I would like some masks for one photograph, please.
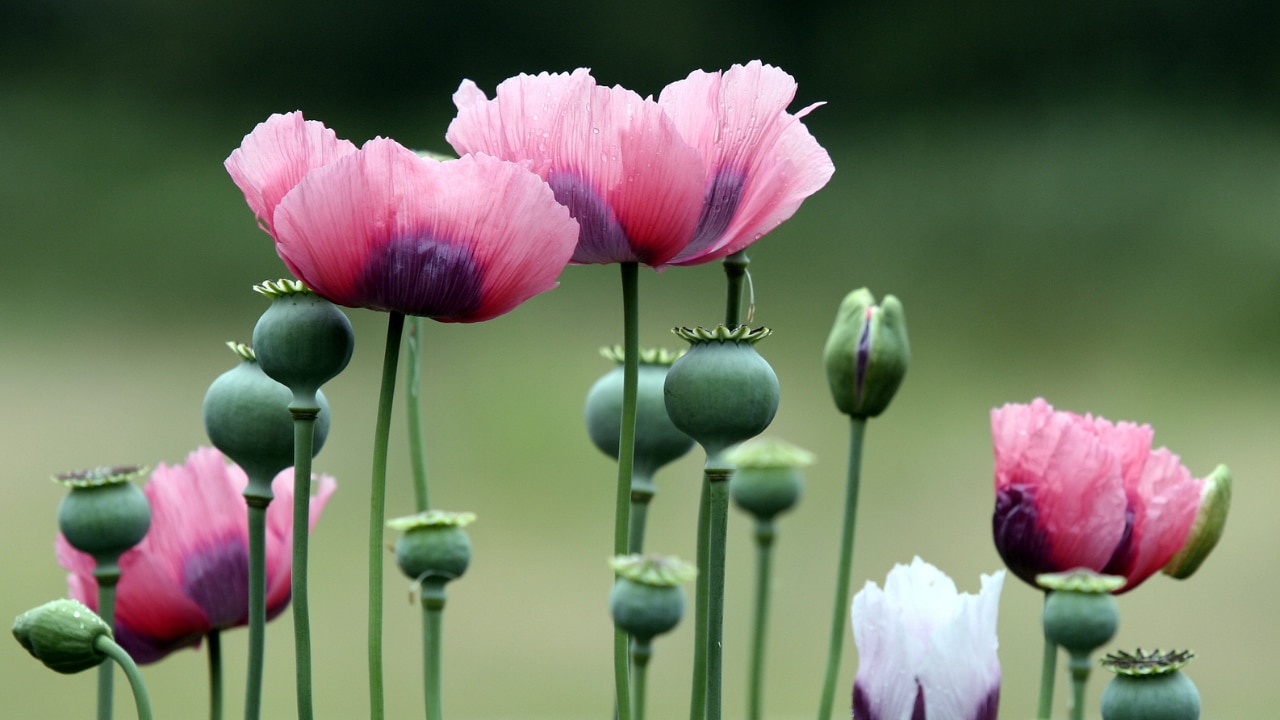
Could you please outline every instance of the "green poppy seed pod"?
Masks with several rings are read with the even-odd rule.
[[[73,547],[92,556],[100,562],[115,562],[122,553],[136,545],[144,538],[150,526],[151,510],[145,494],[131,481],[144,473],[139,466],[114,466],[57,475],[54,479],[72,489],[59,504],[58,515],[59,529]]]
[[[668,370],[679,355],[662,349],[644,350],[639,358],[637,394],[634,464],[636,474],[651,478],[658,469],[682,457],[693,447],[695,441],[673,424],[667,412],[664,395],[664,385]],[[601,353],[620,364],[595,382],[587,394],[585,416],[588,433],[592,441],[602,452],[616,460],[619,454],[623,385],[622,348],[605,348]]]
[[[1140,648],[1134,656],[1124,652],[1107,656],[1102,662],[1103,667],[1117,674],[1104,689],[1101,698],[1101,712],[1103,720],[1199,720],[1201,707],[1200,696],[1194,683],[1179,670],[1195,656],[1188,651],[1161,654],[1158,650],[1147,655]]]
[[[1184,579],[1192,575],[1209,555],[1220,539],[1224,530],[1231,500],[1232,476],[1226,465],[1219,465],[1205,480],[1201,502],[1191,528],[1182,547],[1163,568],[1163,572],[1177,579]]]
[[[252,482],[266,482],[267,487],[279,472],[294,464],[294,424],[289,408],[293,395],[288,388],[267,376],[259,366],[253,349],[242,344],[227,343],[242,361],[237,366],[219,376],[210,386],[204,399],[203,412],[206,431],[213,445],[244,470]],[[316,393],[320,411],[316,419],[313,451],[318,454],[324,443],[330,425],[328,404],[322,392]]]
[[[759,520],[768,521],[778,514],[791,508],[800,498],[803,488],[803,480],[801,468],[812,464],[814,459],[811,453],[787,442],[773,438],[759,438],[742,444],[727,453],[725,459],[735,467],[729,483],[730,496],[736,504]]]
[[[1087,655],[1111,640],[1118,627],[1118,605],[1112,593],[1127,582],[1123,577],[1102,575],[1086,569],[1079,569],[1066,573],[1041,574],[1037,576],[1037,583],[1050,591],[1043,608],[1044,637],[1068,650],[1074,656]]]
[[[691,343],[689,351],[674,363],[668,372],[664,387],[665,404],[672,423],[704,447],[709,460],[719,457],[727,448],[757,435],[767,428],[775,415],[779,399],[779,384],[772,367],[756,352],[755,344],[772,333],[768,328],[750,329],[743,325],[731,330],[722,325],[712,330],[700,328],[675,328],[674,333]]]
[[[887,408],[902,382],[908,366],[910,353],[903,307],[896,297],[888,294],[881,305],[876,305],[870,290],[863,288],[849,293],[841,303],[824,351],[824,357],[830,389],[836,405],[840,411],[853,417],[866,418],[877,416]]]
[[[693,566],[677,559],[654,555],[628,555],[612,558],[610,562],[617,576],[610,597],[610,611],[616,626],[636,638],[638,643],[647,645],[655,636],[668,632],[677,625],[683,614],[685,599],[680,585],[694,578],[697,571]]]
[[[351,358],[354,342],[353,330],[346,315],[332,303],[320,297],[295,280],[281,280],[262,283],[253,289],[272,299],[271,304],[259,319],[253,333],[253,343],[259,365],[265,374],[293,391],[295,403],[309,407],[320,386],[343,371]]]
[[[416,582],[432,579],[446,582],[461,577],[469,566],[473,547],[464,528],[477,517],[472,513],[428,510],[421,513],[388,521],[387,526],[403,533],[395,544],[395,555],[398,566],[405,575]]]
[[[49,668],[64,674],[78,673],[101,664],[108,657],[95,648],[96,637],[105,636],[111,639],[111,630],[101,618],[86,606],[75,600],[64,599],[53,601],[23,613],[16,618],[12,632],[19,643],[33,656],[40,660]]]

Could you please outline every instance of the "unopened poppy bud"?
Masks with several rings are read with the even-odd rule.
[[[755,344],[772,333],[768,328],[751,329],[743,325],[731,330],[722,325],[710,330],[702,328],[675,328],[674,333],[691,343],[689,351],[672,365],[665,382],[664,393],[667,411],[674,425],[704,447],[709,460],[717,459],[728,448],[757,435],[768,427],[775,415],[779,399],[779,384],[773,369],[755,349]]]
[[[683,613],[685,600],[680,585],[696,577],[697,568],[676,558],[653,555],[625,555],[612,558],[610,563],[617,576],[610,598],[610,611],[617,627],[635,637],[638,643],[646,646],[655,636],[668,632],[677,625]]]
[[[787,442],[773,438],[759,438],[747,442],[726,453],[725,459],[735,467],[729,486],[730,494],[735,503],[759,520],[770,520],[778,514],[791,508],[799,499],[803,490],[803,480],[801,468],[813,464],[814,458],[811,453]]]
[[[314,396],[320,386],[343,371],[351,358],[354,342],[353,330],[347,316],[332,303],[320,297],[295,280],[281,280],[262,283],[253,289],[272,300],[271,304],[259,319],[253,333],[253,343],[259,365],[265,374],[293,391],[296,404],[314,403]]]
[[[1194,520],[1182,547],[1163,568],[1163,572],[1177,579],[1185,579],[1194,573],[1213,550],[1223,533],[1230,505],[1233,478],[1227,465],[1220,465],[1205,479],[1200,503]]]
[[[416,514],[387,521],[387,526],[403,533],[395,545],[395,555],[398,566],[405,575],[416,582],[431,580],[443,583],[461,577],[469,566],[472,548],[468,535],[463,528],[475,520],[476,516],[468,512],[450,512],[439,510],[429,510]]]
[[[667,413],[663,389],[668,370],[681,354],[663,349],[641,351],[638,369],[634,466],[636,474],[649,478],[661,467],[682,457],[694,446],[694,440],[676,427]],[[623,387],[622,347],[602,349],[603,356],[619,364],[595,382],[587,394],[585,416],[589,436],[597,448],[614,459],[618,458],[619,450]]]
[[[1040,586],[1050,591],[1044,605],[1043,616],[1044,635],[1049,640],[1065,648],[1075,658],[1086,656],[1112,639],[1118,627],[1118,605],[1112,593],[1125,585],[1125,577],[1102,575],[1086,569],[1078,569],[1067,573],[1049,573],[1038,575],[1036,579]]]
[[[909,363],[909,346],[903,307],[896,297],[889,295],[877,306],[870,291],[864,288],[849,293],[841,303],[824,351],[824,357],[830,389],[836,405],[841,412],[857,418],[876,417],[886,409],[902,382]]]
[[[72,489],[60,503],[58,513],[59,528],[72,547],[89,554],[99,561],[113,563],[124,552],[141,542],[150,527],[151,511],[145,493],[131,481],[143,474],[144,469],[138,466],[104,467],[57,475],[53,479]]]
[[[1102,662],[1103,667],[1117,674],[1103,691],[1101,698],[1101,712],[1103,720],[1147,720],[1153,718],[1164,720],[1199,720],[1201,705],[1200,696],[1194,683],[1179,670],[1195,657],[1190,651],[1162,653],[1158,650],[1146,654],[1139,648],[1135,654],[1122,652],[1107,655]]]
[[[111,629],[101,618],[86,606],[75,600],[63,599],[50,602],[21,614],[16,618],[12,632],[20,644],[49,668],[64,674],[73,674],[95,667],[108,658],[95,647],[95,641],[100,636],[112,637]]]

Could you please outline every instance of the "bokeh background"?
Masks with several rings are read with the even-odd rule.
[[[1276,561],[1280,274],[1280,6],[1263,0],[1022,3],[1016,0],[917,0],[473,3],[9,0],[0,6],[0,328],[0,443],[7,471],[0,495],[0,616],[8,617],[66,592],[51,549],[61,488],[46,480],[54,472],[112,463],[176,463],[205,440],[199,406],[208,383],[235,363],[222,342],[247,339],[264,303],[249,286],[285,272],[220,163],[271,112],[301,109],[357,142],[382,134],[422,149],[443,150],[453,91],[464,77],[489,90],[511,74],[590,66],[598,80],[652,94],[690,72],[761,58],[798,77],[797,107],[827,101],[806,122],[838,168],[830,185],[751,251],[757,320],[777,332],[759,348],[780,374],[783,401],[771,432],[817,452],[803,505],[780,526],[767,707],[771,718],[811,717],[817,701],[834,576],[847,425],[828,400],[819,354],[839,299],[856,286],[898,295],[907,307],[914,361],[898,400],[869,428],[854,586],[920,554],[971,590],[1001,563],[990,542],[991,483],[989,408],[1042,395],[1061,408],[1147,422],[1197,476],[1226,461],[1238,477],[1230,526],[1215,556],[1187,583],[1158,577],[1121,599],[1122,626],[1112,648],[1192,647],[1207,718],[1267,718],[1275,707]],[[590,383],[610,367],[595,350],[621,339],[617,268],[568,267],[559,288],[483,326],[427,326],[425,396],[434,501],[444,508],[477,511],[473,570],[449,591],[445,707],[458,720],[608,718],[611,694],[608,594],[613,469],[585,438],[580,405]],[[314,536],[312,569],[317,705],[328,718],[364,717],[364,537],[373,417],[386,317],[351,310],[359,341],[350,369],[326,388],[336,419],[317,467],[341,483]],[[0,717],[27,719],[85,717],[93,706],[93,678],[55,676],[11,642],[0,654]],[[642,343],[675,346],[670,326],[716,323],[724,300],[719,266],[642,275]],[[1039,670],[1038,594],[1010,578],[1001,603],[1004,717],[1030,716]],[[390,717],[421,713],[419,614],[404,580],[388,567],[386,627]],[[731,532],[725,716],[742,716],[751,579],[749,523],[735,516]],[[660,475],[650,548],[691,557],[699,459],[688,458]],[[205,716],[204,653],[182,652],[146,669],[159,718]],[[690,627],[656,644],[650,717],[680,718],[687,710]],[[292,716],[292,635],[286,616],[269,627],[267,718]],[[396,427],[389,514],[411,510],[404,431]],[[229,713],[241,706],[243,630],[226,638]],[[849,640],[840,681],[850,687],[857,659]],[[117,713],[134,714],[121,683]]]

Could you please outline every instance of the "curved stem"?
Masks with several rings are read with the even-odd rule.
[[[311,478],[314,438],[314,428],[319,409],[313,398],[311,407],[299,407],[297,400],[290,408],[294,422],[294,483],[292,545],[291,589],[295,642],[295,665],[297,709],[299,720],[309,720],[313,717],[312,696],[311,649],[309,614],[308,573]]]
[[[427,720],[442,720],[442,674],[441,670],[442,656],[442,621],[446,598],[444,582],[437,580],[424,582],[421,591],[421,599],[424,615],[424,682]]]
[[[1042,671],[1036,718],[1040,720],[1050,720],[1052,712],[1053,697],[1057,671],[1058,646],[1046,636],[1042,662]],[[1045,592],[1046,603],[1049,595]]]
[[[210,692],[210,709],[209,716],[210,720],[222,720],[223,714],[223,687],[220,634],[220,630],[214,628],[206,635],[206,645],[208,652],[209,680]]]
[[[634,262],[621,263],[624,321],[624,365],[623,396],[615,509],[614,555],[622,555],[627,552],[629,540],[630,494],[633,474],[639,356],[638,301],[638,264]],[[628,648],[628,634],[615,626],[614,635],[614,660],[616,703],[619,720],[630,720],[631,707]]]
[[[758,520],[756,524],[755,536],[757,547],[757,562],[755,607],[751,655],[750,676],[748,688],[748,720],[759,720],[763,717],[762,696],[762,689],[764,682],[764,666],[766,634],[769,611],[769,589],[771,581],[772,548],[775,537],[775,530],[771,520]]]
[[[740,325],[743,280],[750,262],[744,249],[727,256],[722,260],[728,283],[725,325],[730,328]]]
[[[257,720],[260,715],[264,665],[266,612],[265,605],[265,543],[266,509],[271,500],[256,494],[248,495],[256,485],[251,478],[245,497],[247,505],[249,542],[249,584],[248,610],[249,640],[245,697],[245,720]]]
[[[723,468],[707,468],[705,472],[710,484],[710,503],[707,564],[708,581],[706,664],[706,720],[719,720],[721,716],[723,647],[723,622],[727,528],[729,498],[728,481],[731,471]]]
[[[421,374],[422,370],[421,337],[423,331],[424,319],[418,316],[413,316],[408,320],[407,345],[407,366],[406,374],[407,394],[406,405],[411,467],[414,485],[416,511],[421,512],[430,508],[426,465],[425,444],[421,413]]]
[[[866,418],[852,417],[845,503],[842,530],[840,554],[829,643],[829,649],[823,689],[818,716],[819,720],[829,720],[831,713],[849,607],[848,598],[855,532],[862,451],[866,424]]]
[[[381,720],[384,716],[384,702],[382,656],[382,615],[383,549],[386,477],[389,431],[399,353],[404,323],[404,314],[391,311],[389,319],[375,431],[370,506],[368,560],[368,665],[371,720]]]
[[[696,548],[698,573],[695,582],[695,615],[693,677],[691,693],[691,705],[690,720],[704,720],[706,713],[706,696],[707,660],[706,656],[707,638],[707,619],[709,576],[707,572],[710,523],[710,482],[704,474],[700,498],[697,525],[697,544]]]
[[[647,666],[652,654],[650,642],[642,642],[637,639],[632,643],[631,657],[633,669],[633,720],[644,720],[645,714],[645,702],[647,690]]]
[[[115,598],[117,585],[120,575],[117,559],[100,558],[96,561],[94,576],[98,586],[98,612],[103,621],[114,630]],[[111,720],[113,713],[113,676],[114,666],[110,663],[102,663],[98,669],[97,720]]]
[[[135,700],[139,720],[152,720],[152,713],[149,695],[137,666],[127,652],[109,637],[105,635],[98,635],[94,641],[94,648],[120,665],[130,684]]]

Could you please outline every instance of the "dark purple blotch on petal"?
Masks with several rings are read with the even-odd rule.
[[[198,633],[178,638],[158,639],[135,631],[131,628],[116,621],[114,629],[114,639],[130,656],[136,663],[145,664],[155,662],[165,657],[175,650],[197,644],[204,637]]]
[[[591,264],[633,261],[646,262],[636,249],[632,248],[625,232],[612,210],[590,185],[577,176],[566,172],[551,172],[547,180],[557,201],[568,209],[571,216],[579,223],[580,231],[578,243],[571,262]]]
[[[359,293],[368,308],[442,319],[466,318],[477,311],[482,301],[482,271],[467,247],[425,235],[395,238],[372,255],[359,282]]]
[[[861,685],[856,682],[853,689],[852,710],[852,715],[855,720],[878,720],[878,717],[872,709],[870,701]]]
[[[1133,532],[1136,516],[1136,512],[1131,502],[1126,508],[1125,515],[1125,527],[1120,540],[1107,564],[1101,573],[1127,577],[1132,570],[1136,556],[1136,549],[1133,545]]]
[[[223,542],[187,556],[183,564],[183,593],[204,610],[212,628],[229,628],[247,622],[248,608],[248,554],[244,538],[228,538]]]
[[[976,709],[972,716],[972,720],[997,720],[998,716],[998,711],[1000,691],[1000,686],[998,681],[995,686],[990,690]]]
[[[918,678],[916,682],[917,687],[917,691],[912,713],[911,720],[927,720],[925,708],[924,688],[920,684]]]
[[[726,169],[721,169],[716,173],[708,187],[705,195],[702,209],[693,238],[685,251],[685,255],[698,251],[714,243],[722,237],[730,224],[737,210],[746,181],[746,175],[740,172]]]
[[[1034,489],[1027,484],[1014,483],[998,490],[993,518],[993,538],[998,552],[1009,569],[1021,579],[1035,587],[1035,576],[1040,573],[1055,572],[1063,568],[1053,567],[1048,535],[1038,523],[1038,511],[1034,502]]]

